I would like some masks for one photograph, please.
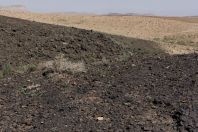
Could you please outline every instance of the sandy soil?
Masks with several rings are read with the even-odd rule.
[[[144,38],[144,39],[161,37],[169,35],[183,34],[191,32],[198,32],[198,25],[197,21],[193,23],[188,21],[192,20],[189,18],[177,18],[155,17],[133,16],[93,16],[89,15],[85,16],[81,15],[65,14],[44,14],[40,13],[22,12],[4,11],[0,11],[0,14],[8,16],[13,17],[21,18],[34,21],[49,23],[68,26],[72,26],[85,29],[91,29],[102,32],[130,37]]]
[[[93,30],[110,34],[119,35],[129,37],[138,38],[155,41],[157,43],[169,54],[176,54],[191,53],[198,52],[198,18],[194,17],[155,17],[133,16],[98,16],[78,14],[68,14],[54,13],[48,14],[36,13],[16,11],[15,12],[7,10],[1,10],[0,15],[2,15],[19,18],[40,22],[67,26],[71,27],[75,27],[83,29]],[[173,41],[164,40],[169,38]],[[170,37],[174,36],[174,38],[170,38]],[[190,39],[190,41],[185,41]]]

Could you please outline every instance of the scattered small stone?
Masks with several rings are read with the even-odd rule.
[[[103,121],[104,119],[104,117],[97,117],[98,122],[99,121]]]
[[[37,85],[32,85],[27,87],[27,89],[32,89],[37,88],[41,86],[40,84],[35,84]]]
[[[142,130],[145,131],[152,131],[152,127],[142,127]]]
[[[131,106],[131,103],[127,103],[129,102],[123,104],[126,106]]]
[[[64,45],[68,45],[68,43],[66,42],[61,43]]]
[[[132,63],[132,67],[135,67],[137,65],[133,64]]]
[[[26,105],[22,105],[22,108],[27,108],[27,106]]]

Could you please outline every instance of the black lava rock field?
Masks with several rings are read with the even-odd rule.
[[[40,132],[91,131],[97,131],[101,132],[105,131],[120,132],[124,131],[135,132],[143,131],[160,132],[198,132],[198,54],[170,55],[165,53],[158,47],[152,47],[152,42],[144,40],[132,39],[130,44],[126,45],[120,43],[116,43],[114,36],[92,31],[54,25],[33,22],[0,16],[0,131],[5,132],[13,131],[20,132],[25,131]],[[141,45],[150,45],[150,52],[145,52]],[[157,48],[160,53],[151,51],[157,51]]]

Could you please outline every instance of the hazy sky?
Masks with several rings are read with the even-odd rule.
[[[198,0],[0,0],[0,6],[9,5],[20,4],[26,6],[29,10],[33,11],[44,12],[79,12],[100,13],[107,13],[111,12],[128,13],[144,13],[160,15],[177,15],[181,16],[192,15],[198,15]]]

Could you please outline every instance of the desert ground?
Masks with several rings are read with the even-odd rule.
[[[194,53],[198,51],[198,46],[197,48],[198,40],[198,17],[166,17],[132,16],[98,16],[90,14],[84,14],[86,15],[81,14],[69,13],[35,13],[23,11],[18,11],[0,10],[0,15],[2,15],[19,18],[39,22],[53,24],[79,28],[97,31],[110,34],[119,35],[132,38],[137,38],[155,41],[161,46],[161,48],[165,49],[167,53],[172,54]]]
[[[142,132],[146,131],[157,132],[198,132],[198,84],[198,27],[197,18],[157,17],[135,16],[101,16],[69,14],[43,14],[39,13],[6,11],[0,10],[0,19],[0,131],[30,131],[34,132],[43,131],[50,131],[54,132],[59,131],[115,131]]]

